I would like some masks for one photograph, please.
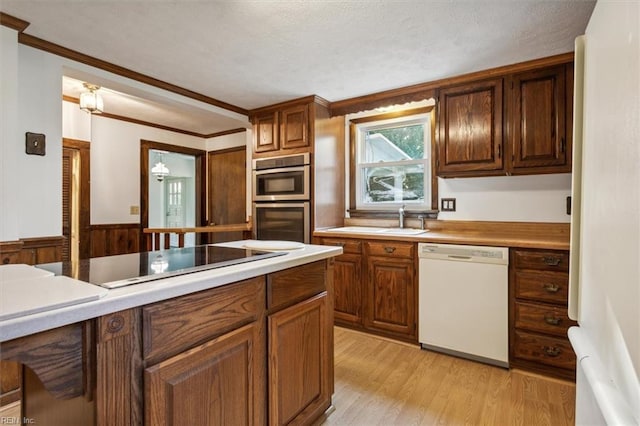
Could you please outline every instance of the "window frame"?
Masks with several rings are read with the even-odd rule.
[[[404,117],[409,124],[416,116],[429,114],[430,123],[431,127],[430,132],[431,140],[430,147],[425,146],[425,150],[429,150],[430,179],[425,180],[431,184],[431,198],[430,202],[426,200],[417,210],[432,211],[437,210],[438,191],[437,187],[436,164],[435,155],[436,157],[436,122],[435,105],[430,106],[410,109],[356,118],[349,120],[350,167],[349,174],[349,212],[361,214],[365,216],[374,216],[378,213],[384,214],[397,210],[398,206],[404,203],[389,203],[386,205],[358,206],[358,171],[359,165],[358,161],[360,153],[358,143],[358,136],[359,130],[362,124],[396,120],[401,123]],[[410,202],[407,207],[411,208]],[[430,204],[430,210],[427,208]],[[427,206],[426,210],[423,206]],[[389,124],[396,124],[392,122]]]

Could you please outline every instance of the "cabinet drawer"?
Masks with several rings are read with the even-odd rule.
[[[387,256],[407,258],[413,258],[415,244],[389,241],[387,242],[365,242],[368,254],[372,256]]]
[[[527,270],[525,271],[515,271],[515,292],[516,298],[522,298],[562,304],[566,304],[568,300],[568,274],[561,272],[533,271]]]
[[[264,277],[259,277],[237,283],[211,289],[142,307],[143,325],[143,355],[145,359],[156,361],[175,355],[185,350],[257,319],[258,313],[264,311]]]
[[[326,290],[326,282],[325,278],[326,270],[326,266],[325,261],[319,261],[313,263],[269,274],[267,277],[267,307],[272,312],[286,307],[320,293]]]
[[[533,331],[548,333],[563,337],[567,337],[567,331],[570,326],[576,325],[576,323],[568,318],[566,307],[527,303],[519,302],[515,302],[515,326]]]
[[[514,250],[514,263],[516,269],[530,269],[547,270],[568,272],[569,268],[569,253],[564,251],[541,251],[527,250]]]
[[[567,339],[536,335],[517,330],[515,331],[514,352],[515,357],[526,360],[532,361],[551,366],[571,370],[575,370],[576,361],[576,357],[570,344]]]
[[[326,238],[322,240],[322,244],[326,245],[335,246],[339,246],[343,248],[343,253],[361,253],[362,249],[362,242],[358,240],[352,240],[344,239],[346,240],[336,239],[330,239]]]

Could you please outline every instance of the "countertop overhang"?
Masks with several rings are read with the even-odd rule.
[[[105,296],[97,300],[0,321],[0,342],[6,341],[120,311],[209,289],[321,260],[342,254],[342,248],[316,245],[306,245],[302,248],[288,251],[285,255],[204,271],[186,274],[109,290]],[[253,239],[217,244],[221,246],[241,248]],[[28,289],[25,289],[24,297],[28,297]]]

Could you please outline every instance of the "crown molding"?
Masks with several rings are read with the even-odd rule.
[[[543,67],[563,64],[574,61],[574,52],[566,53],[485,70],[418,84],[357,97],[331,102],[331,116],[339,116],[390,105],[403,104],[408,102],[425,100],[437,96],[437,91],[448,86],[454,85],[521,72]]]
[[[19,32],[18,37],[18,42],[22,44],[82,63],[137,81],[193,99],[228,110],[244,115],[248,115],[248,110],[198,93],[146,75],[125,68],[47,41],[22,32],[31,24],[28,22],[4,13],[0,11],[0,25],[6,26]]]
[[[100,117],[112,119],[131,123],[145,126],[173,132],[197,137],[205,139],[213,136],[209,135],[173,127],[151,122],[111,113],[102,112],[94,115]],[[79,104],[79,99],[71,96],[63,95],[61,100],[73,103]]]
[[[23,20],[4,13],[0,11],[0,25],[8,27],[14,29],[20,33],[24,31],[30,24],[29,22]]]

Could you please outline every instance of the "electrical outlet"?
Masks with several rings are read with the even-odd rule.
[[[441,201],[441,211],[454,212],[456,211],[456,199],[454,198],[442,198]]]
[[[130,206],[130,213],[131,215],[135,215],[140,214],[139,207],[140,206]]]

